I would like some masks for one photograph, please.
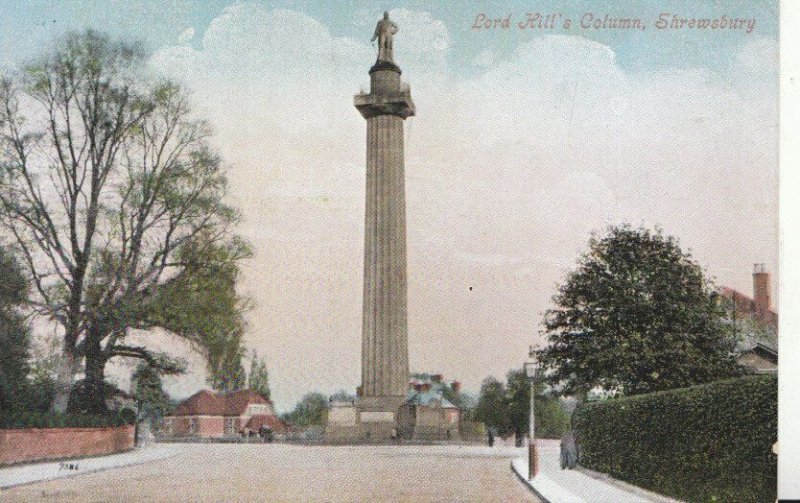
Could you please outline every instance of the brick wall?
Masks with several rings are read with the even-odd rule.
[[[211,437],[221,437],[225,435],[224,420],[223,416],[173,416],[165,418],[165,424],[168,435],[179,437],[188,436]],[[242,426],[237,423],[236,434]]]
[[[221,416],[198,416],[198,428],[197,435],[203,437],[220,437],[224,436],[224,418]]]
[[[134,425],[99,428],[44,428],[0,430],[0,466],[18,463],[109,454],[129,450],[134,447]]]

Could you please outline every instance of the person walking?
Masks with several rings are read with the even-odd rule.
[[[565,433],[560,442],[560,463],[561,469],[574,469],[577,464],[577,448],[574,433],[571,429]]]

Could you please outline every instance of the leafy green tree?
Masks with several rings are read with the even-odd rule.
[[[173,83],[149,77],[146,70],[146,55],[140,44],[119,42],[95,31],[67,34],[39,59],[0,80],[0,224],[13,239],[33,286],[33,302],[38,314],[62,325],[64,362],[58,373],[59,391],[52,407],[63,413],[79,366],[83,360],[86,378],[75,390],[74,409],[89,412],[104,412],[104,373],[107,362],[116,357],[137,358],[168,373],[181,371],[179,363],[144,346],[127,343],[129,330],[148,330],[154,338],[162,328],[185,337],[212,355],[220,340],[238,332],[219,328],[206,334],[193,325],[169,325],[157,316],[162,310],[155,307],[159,300],[170,299],[172,311],[201,312],[197,304],[184,305],[182,296],[160,295],[165,284],[193,283],[191,265],[195,273],[203,268],[202,259],[220,257],[208,249],[224,250],[233,264],[246,255],[231,230],[239,215],[224,202],[227,186],[223,163],[210,147],[211,128],[193,114],[186,92]],[[212,281],[204,295],[189,299],[212,301],[219,289]]]
[[[154,325],[165,327],[189,340],[206,358],[208,375],[207,383],[216,391],[235,391],[246,387],[246,375],[242,361],[245,355],[242,339],[245,328],[243,315],[250,307],[250,301],[237,294],[236,287],[240,274],[238,262],[242,257],[249,256],[250,248],[238,238],[223,244],[209,245],[205,236],[201,234],[197,239],[190,242],[178,254],[185,264],[181,273],[161,284],[146,306],[146,312]]]
[[[509,426],[510,430],[514,433],[518,445],[520,445],[523,438],[528,432],[530,404],[530,385],[526,376],[521,370],[512,370],[507,373],[506,396],[506,403]]]
[[[30,349],[30,330],[19,310],[21,306],[27,303],[28,283],[18,263],[12,255],[0,246],[0,412],[24,409],[28,398],[28,375],[31,369],[28,362]]]
[[[286,416],[287,421],[294,425],[303,427],[304,426],[324,425],[328,403],[328,399],[324,394],[317,392],[312,392],[305,395],[298,403],[293,411]]]
[[[247,375],[242,362],[245,351],[241,343],[241,332],[236,332],[225,338],[220,338],[208,349],[208,372],[207,382],[215,391],[227,392],[240,390],[245,388],[247,383]]]
[[[268,400],[271,400],[271,393],[269,385],[269,376],[266,364],[263,358],[259,359],[256,352],[253,351],[248,378],[248,388],[257,392]]]
[[[506,395],[510,428],[519,442],[529,433],[530,407],[530,383],[523,370],[512,370],[507,374]],[[569,415],[559,398],[546,393],[542,382],[535,385],[536,392],[534,408],[535,420],[535,434],[537,438],[560,438],[569,428]]]
[[[663,235],[661,231],[620,226],[610,228],[604,237],[593,235],[589,243],[589,251],[580,258],[577,269],[570,273],[554,298],[555,307],[545,313],[545,332],[550,344],[538,353],[548,383],[561,386],[565,394],[580,394],[596,386],[609,390],[620,389],[631,395],[687,386],[740,374],[733,352],[735,341],[721,307],[715,299],[713,286],[690,255],[682,251],[676,239]]]
[[[494,431],[503,437],[511,431],[508,413],[508,403],[506,397],[506,389],[504,384],[492,376],[485,378],[481,386],[477,405],[474,414],[475,420],[482,422],[490,429]]]
[[[139,411],[140,419],[148,418],[152,420],[156,420],[160,418],[168,412],[171,406],[171,402],[167,393],[164,391],[161,377],[156,369],[144,363],[140,363],[135,370],[131,377],[133,394]]]

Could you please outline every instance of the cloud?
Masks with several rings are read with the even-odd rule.
[[[411,370],[442,371],[476,389],[486,374],[502,375],[524,357],[555,288],[586,243],[589,232],[622,221],[661,226],[683,242],[720,282],[748,291],[750,263],[765,262],[777,269],[777,111],[775,43],[757,39],[736,49],[728,75],[701,69],[626,73],[609,47],[580,37],[543,36],[521,44],[509,59],[479,54],[473,60],[484,69],[477,76],[463,77],[446,64],[452,41],[445,24],[428,13],[397,8],[391,14],[401,28],[395,39],[395,56],[411,86],[419,115],[405,122]],[[233,201],[244,210],[243,234],[253,242],[257,256],[246,266],[243,287],[259,305],[251,318],[247,342],[269,360],[274,397],[284,409],[308,390],[330,391],[359,384],[364,193],[365,123],[352,105],[352,95],[368,83],[367,71],[376,57],[368,39],[379,14],[367,10],[363,39],[333,36],[326,25],[303,13],[242,3],[226,8],[208,27],[197,50],[187,45],[168,46],[153,55],[151,66],[180,80],[193,90],[198,107],[216,125],[218,149],[229,163]]]
[[[489,67],[493,65],[498,59],[500,54],[498,50],[494,49],[485,49],[479,53],[474,57],[472,61],[474,65],[481,67]]]
[[[181,33],[178,39],[178,42],[182,44],[189,42],[194,36],[195,32],[194,28],[190,27],[189,27]]]

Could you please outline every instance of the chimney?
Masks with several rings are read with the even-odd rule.
[[[443,375],[441,374],[434,374],[431,378],[432,381],[436,383],[438,383],[442,382],[443,378]]]
[[[453,392],[457,395],[461,394],[460,393],[461,388],[461,384],[460,382],[456,380],[457,381],[453,381],[451,385]]]
[[[763,263],[754,264],[753,279],[753,294],[755,311],[760,315],[768,311],[771,307],[771,297],[770,274],[767,272]]]
[[[413,385],[414,390],[418,392],[420,392],[421,391],[423,386],[422,383],[416,382]]]
[[[429,391],[431,386],[429,382],[426,382],[422,384],[422,391],[425,392]]]

